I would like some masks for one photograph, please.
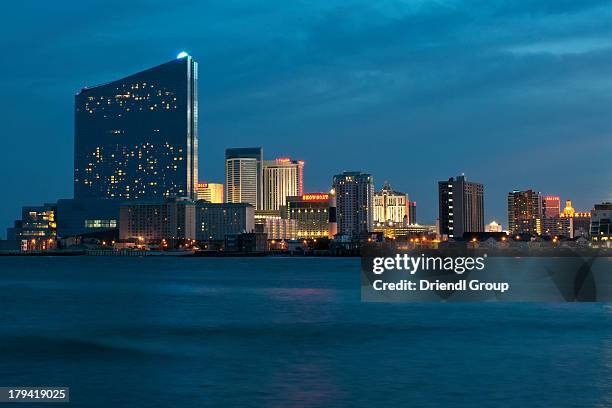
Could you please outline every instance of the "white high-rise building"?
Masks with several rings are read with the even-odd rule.
[[[278,158],[275,160],[265,160],[263,166],[263,184],[264,188],[263,199],[263,206],[264,210],[279,210],[281,206],[286,206],[286,197],[293,196],[301,196],[303,193],[303,172],[304,162],[300,160],[296,161],[289,158]]]
[[[397,224],[408,225],[412,223],[410,219],[408,210],[409,202],[408,195],[405,193],[393,191],[389,183],[385,183],[382,189],[374,194],[374,222],[388,224],[388,223]]]
[[[256,209],[262,209],[262,157],[263,153],[261,148],[233,148],[231,149],[226,149],[226,170],[225,199],[227,203],[249,203]]]

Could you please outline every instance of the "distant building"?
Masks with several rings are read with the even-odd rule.
[[[394,224],[407,225],[411,224],[410,220],[409,201],[408,195],[406,193],[394,191],[389,184],[386,182],[380,191],[374,193],[373,216],[373,223],[390,223]]]
[[[150,243],[159,243],[165,240],[172,244],[195,239],[195,203],[190,198],[171,198],[163,200],[146,200],[130,202],[120,206],[120,239],[135,239],[145,244]]]
[[[439,217],[440,235],[445,235],[451,238],[461,238],[465,232],[484,232],[484,187],[482,183],[468,182],[463,174],[455,178],[451,178],[447,181],[442,181],[438,182],[439,201]]]
[[[296,238],[312,238],[329,237],[330,233],[330,201],[331,197],[329,193],[308,193],[300,196],[293,196],[287,197],[286,205],[281,212],[283,217],[296,222]]]
[[[263,210],[278,210],[286,204],[286,197],[291,196],[303,195],[303,173],[304,161],[300,160],[292,160],[289,158],[278,158],[274,160],[265,160],[263,163],[263,185],[264,189],[263,194]]]
[[[22,214],[20,220],[16,220],[13,227],[7,229],[7,240],[21,242],[20,249],[27,250],[46,250],[56,247],[57,234],[56,211],[56,204],[48,203],[41,206],[26,206],[22,207]]]
[[[74,199],[93,198],[148,199],[183,196],[194,197],[198,171],[198,129],[197,64],[191,56],[183,56],[177,59],[118,80],[101,85],[83,88],[75,97]]]
[[[595,204],[594,208],[591,212],[591,228],[590,232],[592,241],[603,243],[607,246],[612,246],[612,203],[608,202],[606,202],[599,204]]]
[[[210,203],[203,201],[196,202],[196,239],[199,241],[223,241],[226,235],[231,234],[251,233],[255,231],[254,214],[255,209],[251,204],[245,203],[226,203],[220,204]]]
[[[213,203],[224,203],[224,185],[220,183],[214,183],[198,182],[197,185],[197,190],[196,196],[197,200],[204,200]]]
[[[541,193],[531,190],[521,191],[515,190],[508,193],[507,203],[508,207],[508,222],[509,232],[515,235],[520,234],[541,235],[542,231],[542,197]]]
[[[359,172],[344,172],[333,177],[333,186],[336,196],[337,220],[338,234],[353,238],[357,238],[372,231],[373,223],[373,180],[371,175]]]
[[[230,148],[225,151],[226,178],[225,189],[225,199],[227,203],[247,203],[252,205],[256,209],[263,209],[263,170],[262,166],[263,154],[263,149],[259,147],[254,148]]]
[[[496,221],[493,221],[491,222],[485,226],[485,232],[502,232],[503,230],[502,225],[497,223]]]

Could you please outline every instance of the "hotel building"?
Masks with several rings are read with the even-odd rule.
[[[521,234],[542,235],[542,195],[538,192],[531,190],[521,191],[515,190],[508,193],[507,199],[508,217],[508,226],[510,234]]]
[[[330,205],[331,195],[327,193],[310,193],[299,196],[293,196],[287,197],[286,206],[281,209],[282,217],[296,222],[296,229],[295,234],[297,238],[315,238],[326,237],[333,238],[330,234]]]
[[[255,228],[254,217],[254,208],[251,204],[245,203],[227,203],[219,204],[202,201],[196,202],[196,237],[198,241],[223,241],[226,235],[248,233],[253,233]]]
[[[263,185],[264,189],[263,198],[264,201],[263,206],[263,210],[278,210],[286,204],[286,197],[291,196],[298,196],[303,194],[303,173],[304,161],[300,160],[296,161],[289,158],[278,158],[274,160],[267,160],[263,162]]]
[[[154,200],[140,200],[122,204],[119,208],[119,223],[120,239],[135,239],[144,244],[151,243],[159,243],[166,240],[172,243],[195,239],[195,203],[190,198],[169,198]]]
[[[263,149],[259,147],[254,148],[234,148],[226,149],[225,154],[226,175],[225,190],[225,199],[227,203],[247,203],[251,205],[256,209],[263,209],[263,172],[262,167]]]
[[[224,185],[220,183],[212,183],[201,182],[197,183],[196,196],[197,200],[204,200],[213,203],[223,203],[224,193]]]
[[[560,211],[560,196],[544,196],[542,199],[542,213],[543,217],[548,218],[554,218],[559,217]]]
[[[491,222],[485,226],[485,232],[503,232],[503,228],[501,224],[500,224],[495,221],[493,221]]]
[[[455,178],[451,178],[447,181],[442,181],[438,182],[439,199],[439,221],[440,235],[450,238],[462,238],[464,233],[469,232],[484,232],[484,188],[483,184],[474,182],[468,182],[464,174]]]
[[[75,199],[96,198],[144,199],[184,196],[195,198],[195,187],[198,175],[198,116],[197,77],[198,65],[192,57],[181,52],[180,58],[106,84],[83,88],[75,97],[74,192]]]
[[[373,180],[371,175],[358,172],[344,172],[341,174],[335,175],[332,182],[336,197],[337,220],[338,234],[352,238],[356,238],[372,231],[373,223],[373,194],[374,196]]]
[[[387,181],[379,192],[374,193],[373,216],[373,223],[393,224],[408,225],[413,223],[410,219],[410,212],[409,210],[410,202],[407,194],[405,193],[394,191],[389,184]]]
[[[555,236],[563,236],[573,238],[580,236],[588,237],[590,232],[591,212],[576,212],[572,206],[571,200],[566,200],[566,205],[563,211],[555,216],[545,216],[542,220],[542,235],[554,237]]]

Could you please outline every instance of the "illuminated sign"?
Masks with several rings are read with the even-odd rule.
[[[311,194],[306,194],[302,195],[302,201],[324,201],[329,200],[329,194],[325,193],[309,193]]]
[[[209,187],[209,184],[207,183],[197,183],[197,188],[200,189],[204,189]]]
[[[283,164],[290,163],[291,161],[291,159],[287,157],[283,157],[285,158],[277,158],[276,161],[277,164]]]

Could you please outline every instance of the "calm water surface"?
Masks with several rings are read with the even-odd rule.
[[[77,257],[71,258],[1,258],[0,266],[0,386],[41,385],[71,386],[72,407],[143,407],[262,406],[272,407],[473,406],[550,406],[603,407],[612,405],[612,306],[603,303],[581,304],[544,303],[396,304],[360,303],[359,259],[260,258],[202,259]]]

